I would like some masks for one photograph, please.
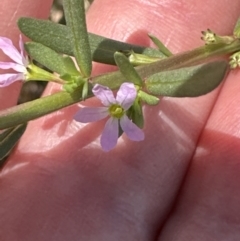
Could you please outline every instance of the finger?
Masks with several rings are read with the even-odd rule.
[[[240,95],[239,97],[240,85],[239,80],[240,76],[239,71],[233,71],[229,76],[223,87],[201,137],[186,179],[179,195],[178,201],[171,215],[163,229],[163,233],[159,240],[163,241],[168,240],[174,240],[179,241],[194,238],[194,240],[237,240],[240,234],[239,224],[240,208],[239,204],[240,196],[240,131],[240,124],[239,111]]]
[[[15,0],[1,0],[0,17],[0,30],[1,36],[6,37],[11,39],[16,46],[18,46],[19,36],[20,32],[17,27],[17,21],[19,17],[26,16],[44,18],[48,17],[50,8],[52,1],[50,0],[45,0],[43,5],[43,1],[39,0],[34,1],[34,5],[31,0],[21,0],[23,1]],[[6,108],[16,104],[20,92],[21,84],[22,83],[18,82],[4,88],[0,88],[0,109]],[[0,51],[0,57],[1,61],[5,61],[10,60]]]
[[[179,99],[167,98],[162,101],[159,108],[150,108],[146,111],[147,119],[145,130],[147,138],[143,143],[132,143],[124,139],[112,153],[104,154],[98,147],[98,137],[101,131],[102,124],[90,125],[79,130],[77,126],[71,122],[71,114],[77,109],[66,110],[34,122],[28,130],[17,151],[3,173],[5,184],[1,186],[6,196],[9,187],[17,191],[16,185],[21,185],[20,191],[14,194],[20,202],[23,209],[31,204],[39,218],[35,223],[31,223],[31,230],[39,229],[39,225],[45,222],[46,215],[51,220],[56,220],[53,225],[47,226],[44,231],[45,237],[69,237],[73,240],[86,237],[91,240],[106,240],[110,234],[112,239],[128,239],[149,240],[156,234],[159,226],[164,220],[170,209],[189,163],[192,154],[199,135],[217,95],[217,91],[202,98],[190,99]],[[89,22],[89,30],[106,35],[108,29],[109,36],[121,39],[127,38],[131,42],[143,41],[143,37],[150,25],[156,31],[155,35],[161,35],[162,31],[167,35],[162,39],[172,45],[175,52],[184,49],[196,46],[197,42],[193,42],[193,37],[197,38],[196,33],[209,26],[204,26],[199,19],[206,19],[204,13],[209,17],[225,16],[219,22],[229,30],[237,16],[237,4],[231,8],[223,1],[218,5],[217,11],[213,1],[208,2],[208,8],[196,1],[163,2],[155,1],[117,1],[114,6],[111,1],[98,1],[94,4],[89,16],[99,16],[100,21]],[[7,220],[13,223],[20,214],[13,210]],[[106,4],[108,16],[99,8],[99,3]],[[210,27],[223,32],[220,28],[220,24],[214,21]],[[176,3],[179,8],[174,17],[169,17],[173,12]],[[184,36],[187,30],[194,33],[189,39]],[[79,230],[78,224],[83,222],[88,224]],[[26,220],[33,218],[32,213],[27,213]],[[187,27],[189,22],[195,22],[197,26],[191,26]],[[194,15],[186,15],[194,9]],[[6,203],[8,210],[13,204]],[[38,206],[38,200],[41,200],[41,207]],[[171,21],[166,25],[167,17]],[[24,227],[24,221],[18,227]],[[169,31],[170,23],[173,30]],[[36,236],[33,230],[32,237]],[[125,24],[120,24],[123,19]],[[22,181],[16,183],[16,179]],[[69,205],[71,199],[71,210]],[[96,213],[98,218],[96,222]]]

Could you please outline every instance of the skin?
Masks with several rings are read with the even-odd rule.
[[[0,175],[0,240],[10,241],[21,240],[30,241],[51,240],[89,240],[107,241],[105,240],[144,241],[155,240],[162,241],[239,240],[240,232],[240,174],[240,118],[240,89],[239,74],[237,70],[230,73],[223,84],[219,88],[204,96],[196,98],[163,98],[157,107],[146,107],[145,112],[146,122],[144,130],[146,136],[143,142],[131,142],[124,136],[120,139],[117,147],[109,153],[104,153],[99,146],[98,139],[105,121],[86,125],[72,121],[72,116],[80,108],[76,105],[31,122],[27,130]],[[89,31],[108,37],[138,44],[151,45],[145,33],[150,32],[157,36],[175,53],[187,50],[201,45],[200,32],[209,28],[220,34],[230,34],[239,15],[240,1],[215,0],[201,1],[194,0],[184,1],[135,0],[127,1],[96,0],[88,12],[87,19]],[[41,0],[23,0],[17,5],[17,0],[4,0],[7,14],[1,14],[1,35],[17,40],[19,33],[12,19],[8,28],[9,16],[14,16],[14,20],[21,16],[46,17],[52,2],[46,0],[43,8]],[[0,90],[4,100],[8,97],[9,105],[15,104],[20,85],[17,83],[7,88]],[[94,64],[94,75],[106,71],[109,67]],[[44,95],[51,94],[60,88],[56,85],[49,85]],[[93,99],[83,104],[99,106],[99,102]]]

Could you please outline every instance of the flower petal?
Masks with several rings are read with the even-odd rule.
[[[117,93],[117,98],[116,96],[117,103],[118,103],[126,110],[130,108],[130,107],[133,103],[137,95],[137,92],[135,87],[133,83],[123,83]]]
[[[93,122],[98,121],[108,116],[109,115],[108,108],[104,107],[90,108],[92,107],[86,107],[81,109],[72,117],[77,121],[84,123]]]
[[[25,67],[29,64],[28,59],[28,58],[24,56],[24,49],[25,51],[24,47],[24,43],[22,39],[22,35],[20,33],[19,38],[19,43],[20,53],[22,57],[22,63]]]
[[[14,74],[0,74],[0,87],[4,87],[9,85],[16,81],[21,80],[25,79],[24,78],[24,76],[21,72],[20,74],[18,73]]]
[[[13,69],[17,71],[17,72],[24,73],[26,70],[26,68],[22,65],[16,63],[10,62],[0,62],[0,69]]]
[[[8,56],[17,63],[19,64],[23,64],[22,59],[23,56],[21,54],[15,47],[10,39],[4,37],[0,37],[0,49]]]
[[[103,150],[107,152],[108,151],[109,151],[115,147],[117,143],[118,137],[119,126],[118,125],[118,119],[116,118],[111,118],[106,122],[100,141],[101,145]]]
[[[142,141],[144,138],[144,132],[136,125],[130,120],[129,119],[125,114],[120,120],[120,125],[122,129],[126,134],[130,140],[137,141]]]
[[[22,39],[22,35],[19,35],[19,43],[20,53],[22,57],[24,54],[24,44]]]
[[[115,98],[113,94],[112,89],[111,91],[108,87],[97,84],[93,87],[92,91],[95,96],[99,99],[101,100],[101,101],[104,106],[110,106],[111,104],[115,104],[116,102]]]

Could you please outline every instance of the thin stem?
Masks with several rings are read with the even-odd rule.
[[[58,93],[29,102],[10,108],[6,110],[0,111],[0,129],[3,129],[15,126],[22,123],[32,120],[60,109],[81,101],[82,90],[78,88],[74,93],[70,94],[65,91],[58,92]],[[136,69],[138,73],[143,79],[149,76],[162,71],[174,69],[196,64],[196,63],[204,61],[216,56],[233,53],[233,52],[240,51],[240,41],[237,40],[232,43],[228,45],[219,44],[200,47],[188,52],[181,53],[159,61],[146,65],[138,67]],[[119,88],[122,83],[126,81],[125,77],[118,71],[114,72],[94,77],[93,76],[90,80],[93,84],[98,83],[110,87],[111,89],[115,89]],[[88,95],[86,98],[92,97],[92,95]]]
[[[222,44],[206,45],[195,49],[191,51],[184,52],[149,64],[137,67],[136,68],[139,75],[144,79],[149,76],[159,72],[184,67],[208,60],[216,56],[229,54],[240,50],[240,40],[237,40],[232,43],[228,45]],[[119,71],[115,71],[110,73],[94,77],[91,80],[93,84],[97,83],[108,86],[113,89],[117,89],[122,83],[126,81],[124,77]]]

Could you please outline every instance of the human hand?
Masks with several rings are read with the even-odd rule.
[[[102,151],[97,140],[103,128],[103,122],[85,125],[74,122],[72,117],[79,107],[73,106],[39,119],[30,123],[27,130],[9,161],[0,174],[0,240],[8,241],[17,240],[74,240],[159,240],[163,241],[176,240],[239,240],[239,209],[240,187],[238,173],[240,123],[238,94],[240,88],[237,71],[229,74],[226,81],[221,87],[205,96],[194,98],[163,98],[157,107],[146,107],[145,112],[146,124],[144,130],[146,139],[142,142],[132,142],[123,136],[114,150],[108,153]],[[157,36],[175,53],[188,50],[201,44],[200,31],[210,28],[221,34],[231,33],[239,14],[240,3],[236,1],[230,4],[226,0],[213,1],[161,1],[157,0],[145,1],[134,0],[124,1],[96,0],[88,13],[88,25],[89,31],[108,37],[143,45],[148,45],[149,41],[146,33],[150,32]],[[23,0],[17,16],[27,16],[20,9],[27,3],[37,6],[42,1],[31,1]],[[105,71],[107,67],[94,65],[94,74]],[[45,94],[50,94],[56,91],[58,86],[50,84]],[[19,38],[15,28],[7,37]],[[16,1],[10,0],[13,7]],[[8,93],[13,92],[12,86]],[[93,99],[88,102],[95,104]]]

